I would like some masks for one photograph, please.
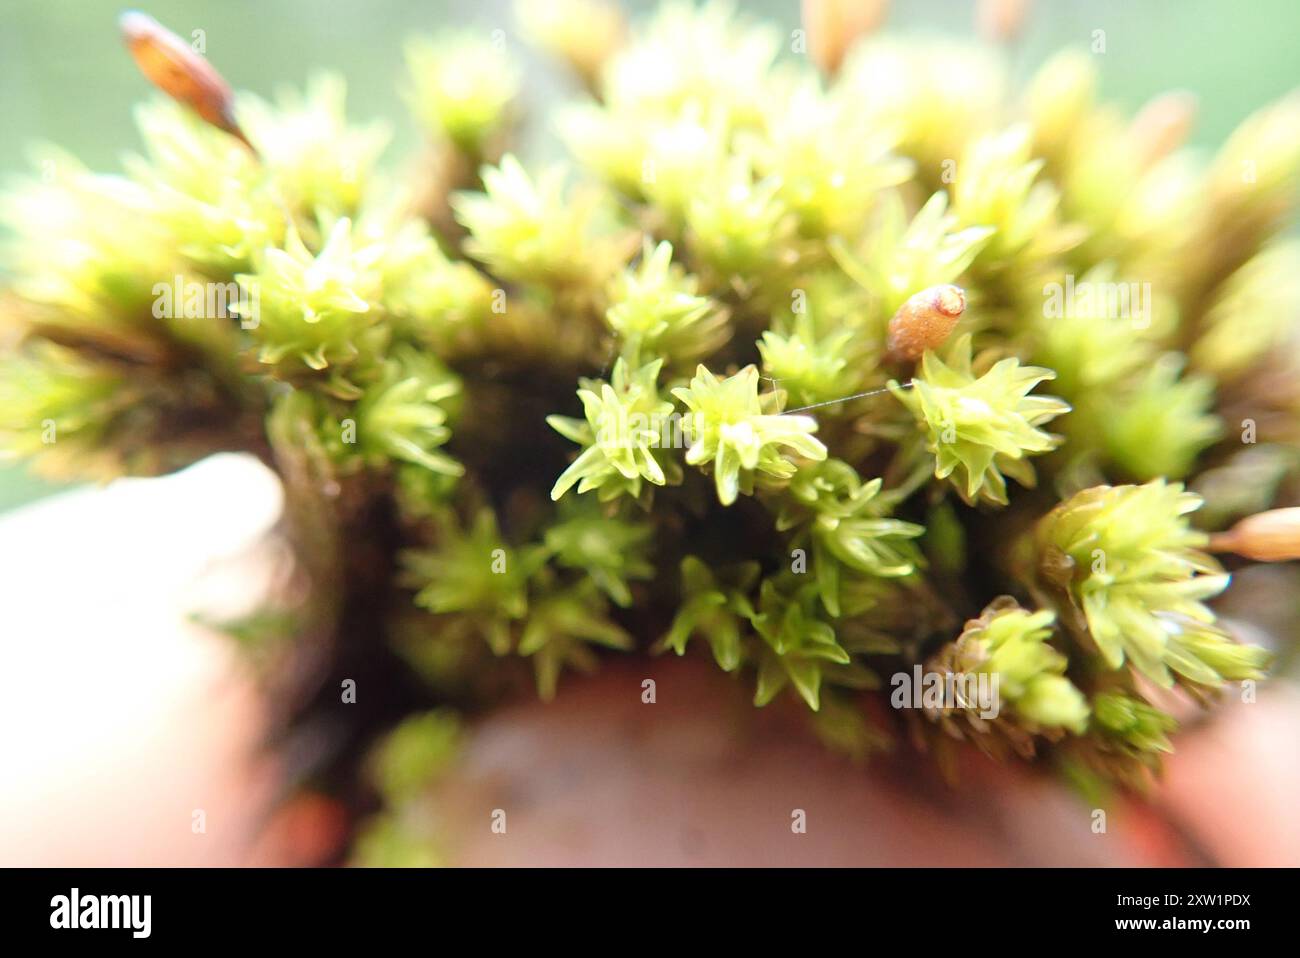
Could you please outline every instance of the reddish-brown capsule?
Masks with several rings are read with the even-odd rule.
[[[1130,124],[1129,133],[1135,154],[1141,167],[1148,168],[1183,145],[1191,130],[1196,116],[1197,104],[1195,96],[1185,91],[1172,91],[1157,96],[1145,104]]]
[[[888,324],[887,348],[890,358],[899,361],[914,361],[920,358],[927,349],[935,349],[946,341],[966,308],[965,291],[954,285],[941,285],[928,288],[911,296],[898,310]]]
[[[1010,43],[1019,37],[1023,29],[1030,0],[979,0],[976,11],[977,28],[980,35],[993,42]]]
[[[1210,546],[1213,551],[1232,552],[1248,558],[1263,562],[1286,561],[1300,559],[1300,506],[1267,511],[1244,518],[1227,531],[1214,535],[1211,539]]]
[[[802,0],[802,22],[805,30],[809,53],[815,64],[830,77],[837,73],[846,54],[859,39],[875,31],[880,25],[888,10],[888,0]]]
[[[233,135],[253,149],[233,117],[233,95],[230,87],[213,67],[178,36],[144,13],[129,10],[120,17],[119,26],[128,49],[140,70],[150,82],[176,101],[189,107],[208,123]]]

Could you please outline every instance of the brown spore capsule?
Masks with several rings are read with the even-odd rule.
[[[839,70],[849,50],[863,37],[875,31],[884,19],[888,9],[888,0],[802,0],[802,22],[806,33],[809,53],[815,64],[828,76],[834,76]]]
[[[232,89],[211,64],[175,34],[165,28],[152,17],[137,11],[128,11],[119,18],[119,27],[125,42],[137,66],[150,82],[173,99],[191,109],[208,123],[234,136],[253,149],[234,118]]]
[[[1184,91],[1173,91],[1159,95],[1145,104],[1130,124],[1129,133],[1135,155],[1141,168],[1145,169],[1154,165],[1184,144],[1194,124],[1197,108],[1197,101],[1194,95]]]
[[[1217,552],[1230,552],[1261,562],[1287,561],[1300,559],[1300,506],[1272,510],[1246,517],[1227,531],[1211,537],[1210,548]]]
[[[1010,43],[1020,37],[1031,0],[980,0],[976,9],[977,28],[980,35],[993,42]]]
[[[948,284],[931,287],[914,294],[899,308],[888,324],[887,349],[890,358],[899,361],[916,361],[929,349],[935,349],[946,341],[966,308],[965,291],[954,285]]]

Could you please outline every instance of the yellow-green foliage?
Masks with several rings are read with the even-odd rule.
[[[781,695],[818,711],[821,736],[846,747],[887,737],[860,706],[886,676],[921,666],[998,676],[1006,709],[989,720],[952,706],[929,716],[999,754],[1061,748],[1120,778],[1169,748],[1171,724],[1134,678],[1196,691],[1263,674],[1265,654],[1232,639],[1208,603],[1229,585],[1188,516],[1202,501],[1180,484],[1233,460],[1237,411],[1267,405],[1258,438],[1280,470],[1252,503],[1264,509],[1295,488],[1300,392],[1273,389],[1295,340],[1296,244],[1277,238],[1293,215],[1300,150],[1300,111],[1292,98],[1249,118],[1216,158],[1198,159],[1096,102],[1096,61],[1072,51],[1048,62],[1024,91],[1009,86],[997,51],[959,42],[865,37],[826,78],[775,31],[722,4],[671,3],[629,30],[600,0],[570,0],[594,25],[588,34],[527,12],[529,32],[577,68],[586,91],[554,110],[567,158],[531,164],[513,137],[526,100],[515,39],[475,34],[412,42],[405,91],[428,148],[424,167],[387,155],[384,127],[347,119],[342,80],[328,76],[272,101],[238,93],[233,108],[252,148],[167,101],[137,111],[144,150],[121,175],[92,173],[56,150],[39,154],[46,175],[12,185],[0,204],[7,227],[0,442],[41,468],[100,477],[171,469],[217,450],[248,449],[281,471],[322,623],[341,608],[368,610],[367,648],[393,648],[430,683],[427,705],[491,701],[529,671],[544,697],[561,693],[566,668],[594,669],[609,650],[708,651],[721,668],[746,674],[760,706]],[[379,787],[397,804],[415,801],[454,737],[440,712],[404,723],[377,758]],[[895,356],[886,332],[900,307],[941,283],[965,290],[955,330],[916,361]],[[360,844],[363,861],[429,861],[437,855],[397,816],[375,820]],[[234,292],[211,309],[161,305],[160,288],[212,289]]]

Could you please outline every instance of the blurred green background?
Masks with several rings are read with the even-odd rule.
[[[1023,79],[1050,53],[1064,45],[1087,46],[1095,29],[1107,32],[1102,66],[1103,94],[1132,110],[1156,93],[1177,87],[1197,94],[1202,108],[1193,143],[1212,148],[1249,112],[1300,84],[1300,4],[1295,0],[1056,0],[1039,0],[1032,8],[1025,34],[1011,54],[1015,77]],[[327,67],[345,73],[350,83],[349,112],[356,118],[387,117],[395,134],[389,157],[394,160],[415,142],[399,92],[403,40],[413,34],[448,27],[503,32],[514,41],[510,0],[168,0],[141,7],[186,38],[203,30],[207,55],[235,86],[268,95],[284,84],[299,84],[314,68]],[[0,156],[0,177],[27,170],[24,145],[41,139],[66,147],[96,168],[117,169],[121,155],[137,147],[130,107],[151,91],[121,48],[115,19],[127,5],[109,0],[0,0],[0,117],[7,147]],[[886,29],[970,35],[974,20],[974,0],[894,0]],[[515,42],[514,47],[535,78],[525,93],[533,106],[575,92],[565,79],[546,69],[536,56]],[[49,493],[54,489],[13,466],[0,468],[0,512]],[[798,25],[798,0],[747,0],[742,7],[792,30]],[[555,149],[545,128],[533,128],[527,142],[532,151]],[[636,16],[654,7],[652,0],[629,0],[623,5]]]

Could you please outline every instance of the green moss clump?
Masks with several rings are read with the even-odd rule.
[[[966,740],[997,754],[1060,757],[1075,771],[1136,784],[1171,745],[1172,723],[1147,691],[1181,685],[1204,700],[1227,683],[1262,677],[1268,655],[1233,639],[1209,604],[1230,582],[1191,520],[1202,499],[1181,484],[1230,473],[1243,451],[1234,429],[1242,409],[1262,409],[1250,439],[1278,465],[1255,509],[1293,503],[1300,484],[1300,391],[1284,357],[1295,340],[1295,243],[1278,238],[1293,217],[1300,164],[1300,103],[1293,96],[1251,118],[1208,163],[1131,129],[1094,98],[1093,61],[1069,54],[1048,63],[1023,96],[1008,90],[998,56],[977,45],[863,38],[831,77],[781,52],[780,34],[721,5],[671,5],[630,31],[598,0],[571,0],[600,30],[566,31],[563,18],[529,18],[529,31],[576,66],[591,92],[559,113],[573,164],[532,171],[512,152],[523,115],[516,59],[485,38],[419,41],[409,47],[408,101],[429,145],[413,176],[392,175],[385,130],[348,119],[341,80],[327,77],[276,103],[239,93],[231,106],[249,146],[163,99],[137,113],[145,150],[120,174],[96,174],[53,152],[53,176],[13,185],[0,205],[10,233],[0,386],[0,442],[58,475],[154,474],[229,448],[254,452],[285,478],[289,527],[311,587],[285,596],[306,643],[320,643],[342,678],[360,662],[396,691],[333,761],[342,780],[368,766],[393,809],[359,840],[360,861],[433,861],[437,855],[401,813],[452,760],[453,720],[428,708],[480,709],[525,684],[563,695],[565,674],[635,650],[705,655],[752,684],[756,705],[789,699],[828,743],[862,756],[911,723],[923,742]],[[884,725],[863,703],[912,668],[997,677],[1005,707],[991,716],[944,701]],[[930,347],[914,362],[890,350],[890,324],[926,323],[924,290],[957,283],[964,312],[908,338]],[[160,306],[164,286],[198,307]]]

